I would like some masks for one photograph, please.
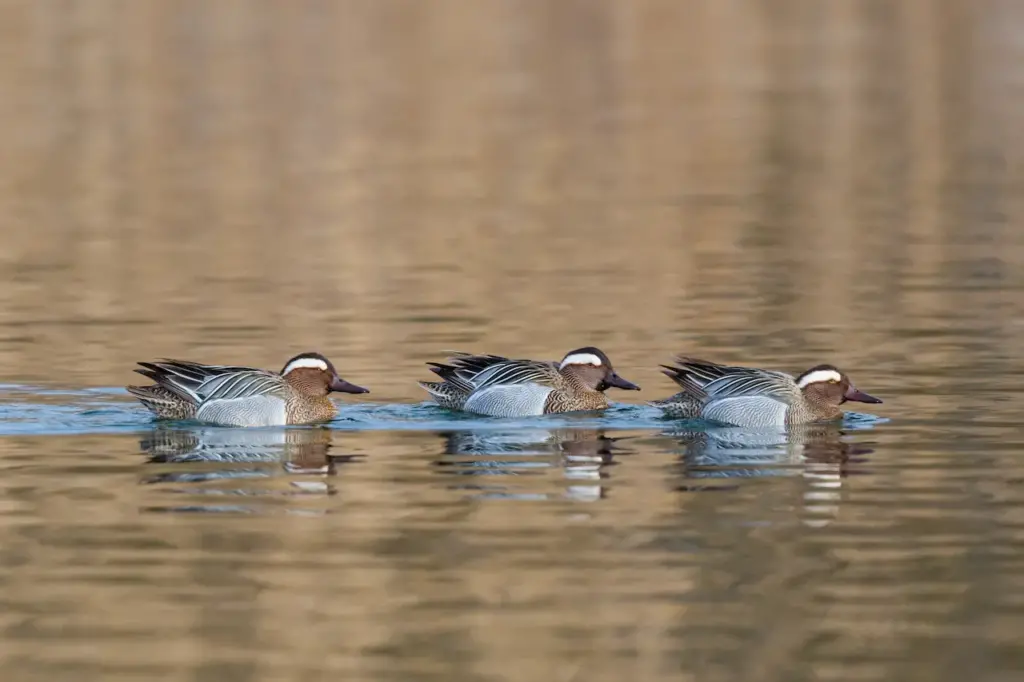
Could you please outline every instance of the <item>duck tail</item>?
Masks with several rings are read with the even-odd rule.
[[[455,389],[449,382],[418,382],[420,386],[426,390],[438,405],[445,408],[458,410],[462,408],[469,393]]]
[[[442,382],[433,382],[419,381],[418,384],[431,395],[436,397],[445,393],[444,386],[446,385]]]
[[[159,385],[149,386],[127,386],[126,390],[136,398],[157,417],[171,419],[187,419],[195,416],[195,405],[173,392]]]
[[[700,418],[706,398],[696,396],[690,390],[685,390],[667,398],[647,402],[647,404],[663,411],[664,415],[671,418]]]

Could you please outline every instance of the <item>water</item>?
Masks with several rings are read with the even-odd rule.
[[[1011,2],[854,3],[640,0],[633,2],[198,2],[8,2],[0,10],[0,144],[0,581],[0,680],[663,680],[1016,680],[1024,666],[1024,344],[1024,236],[1021,212],[1021,10]],[[370,395],[343,398],[341,415],[325,428],[227,429],[156,423],[123,391],[135,362],[164,356],[274,368],[304,350],[320,350]],[[886,400],[838,423],[774,434],[665,420],[644,402],[674,392],[657,365],[678,353],[797,372],[824,361],[845,368],[859,387]],[[607,413],[504,421],[444,413],[416,385],[448,348],[552,359],[586,344],[599,345],[641,393],[614,392]]]

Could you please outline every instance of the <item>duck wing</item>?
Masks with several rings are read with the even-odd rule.
[[[684,356],[677,356],[675,365],[661,365],[663,373],[684,389],[683,393],[690,395],[698,399],[706,399],[707,395],[704,389],[707,384],[736,372],[741,372],[747,368],[732,367],[696,358]]]
[[[495,355],[475,355],[463,353],[454,353],[450,359],[451,364],[430,363],[432,370],[448,382],[467,392],[471,392],[495,386],[532,383],[550,387],[558,376],[557,365],[553,362],[518,359],[512,359]]]
[[[780,399],[791,398],[798,392],[794,379],[785,373],[755,368],[723,365],[718,363],[684,356],[679,356],[677,360],[677,366],[662,365],[665,374],[682,387],[686,393],[705,400],[712,400],[739,397],[768,397]]]
[[[192,362],[167,359],[156,362],[139,362],[142,368],[135,371],[149,378],[165,389],[196,404],[212,401],[233,400],[271,395],[281,397],[287,395],[288,385],[281,375],[263,370],[236,366],[204,365]]]
[[[745,368],[729,368],[730,371],[704,385],[702,389],[711,400],[745,397],[771,398],[777,400],[788,401],[799,395],[799,390],[793,378],[785,373],[761,369]]]
[[[525,360],[506,360],[503,362],[495,363],[473,376],[472,382],[476,390],[497,386],[527,384],[537,384],[543,386],[552,387],[555,380],[558,376],[557,365],[552,362]]]

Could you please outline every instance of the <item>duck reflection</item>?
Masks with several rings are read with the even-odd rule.
[[[479,491],[474,497],[491,498],[534,499],[543,500],[562,497],[583,501],[594,501],[606,496],[606,481],[609,476],[608,469],[615,465],[614,455],[629,452],[619,444],[623,439],[606,436],[604,430],[592,429],[556,428],[552,429],[482,430],[440,432],[445,442],[444,455],[436,464],[441,474],[464,477],[519,477],[514,485],[471,483],[453,485],[453,489]],[[544,476],[545,483],[554,469],[559,469],[571,483],[557,494],[533,490],[523,490],[523,477]]]
[[[801,475],[809,484],[803,495],[805,511],[814,517],[804,520],[810,525],[823,525],[838,512],[841,499],[842,479],[855,474],[873,449],[864,444],[849,442],[839,423],[793,426],[783,430],[757,430],[729,427],[700,430],[676,430],[665,433],[687,448],[679,464],[684,481],[679,490],[700,489],[710,479]]]
[[[166,490],[179,494],[210,496],[314,496],[333,495],[337,491],[324,478],[336,475],[338,466],[357,459],[352,455],[333,454],[333,432],[326,428],[245,429],[241,428],[175,428],[157,427],[140,439],[140,448],[156,471],[142,478],[141,484],[164,486]],[[235,505],[192,505],[176,508],[172,511],[258,511],[254,508]]]

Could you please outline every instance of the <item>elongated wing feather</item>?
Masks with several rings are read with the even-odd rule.
[[[680,367],[674,367],[666,366],[667,369],[678,371],[682,370],[691,375],[703,385],[726,375],[732,370],[739,370],[744,368],[736,367],[732,367],[709,361],[683,356],[679,356],[676,360]]]
[[[459,352],[450,352],[450,366],[438,363],[428,363],[436,373],[448,382],[461,389],[472,391],[491,386],[535,383],[546,386],[551,386],[553,378],[557,373],[556,363],[521,359],[512,359],[495,355],[476,355]]]
[[[448,351],[450,364],[431,362],[427,363],[431,370],[440,376],[445,382],[458,391],[465,393],[470,393],[475,389],[474,379],[478,374],[495,364],[509,361],[505,357],[493,355],[477,355],[456,351]]]
[[[745,368],[727,366],[712,362],[684,356],[680,356],[676,358],[677,365],[661,365],[664,369],[663,373],[683,388],[684,392],[699,400],[706,399],[707,395],[704,389],[705,385],[717,379],[727,375],[730,371],[737,370],[741,371]]]
[[[200,384],[210,377],[229,373],[253,371],[263,371],[247,367],[212,365],[204,365],[192,362],[169,359],[163,359],[154,363],[143,362],[137,363],[149,371],[135,370],[152,378],[156,375],[163,377],[178,377],[182,382]]]
[[[145,369],[135,370],[148,377],[166,389],[196,403],[212,400],[223,400],[271,394],[283,394],[288,388],[282,376],[262,370],[235,366],[206,365],[169,359],[153,363],[138,363]]]
[[[198,394],[208,401],[217,400],[230,400],[270,395],[282,395],[287,389],[287,385],[282,376],[259,370],[229,372],[212,377],[203,382],[197,389]]]
[[[450,352],[450,359],[455,368],[469,374],[476,374],[495,364],[510,361],[506,357],[488,354],[477,355],[461,352]]]
[[[508,360],[493,364],[469,379],[478,391],[482,388],[503,385],[526,384],[535,384],[551,387],[553,378],[557,373],[556,366],[552,363],[540,361],[520,360]]]
[[[763,396],[779,398],[791,398],[799,392],[793,379],[785,373],[747,367],[722,365],[714,362],[681,356],[677,358],[678,366],[663,365],[665,373],[688,392],[697,397],[712,399],[720,399],[743,396]]]
[[[785,400],[792,399],[799,395],[799,390],[792,377],[783,373],[765,370],[742,368],[729,368],[730,372],[704,385],[703,390],[712,400],[748,396],[761,396]]]

